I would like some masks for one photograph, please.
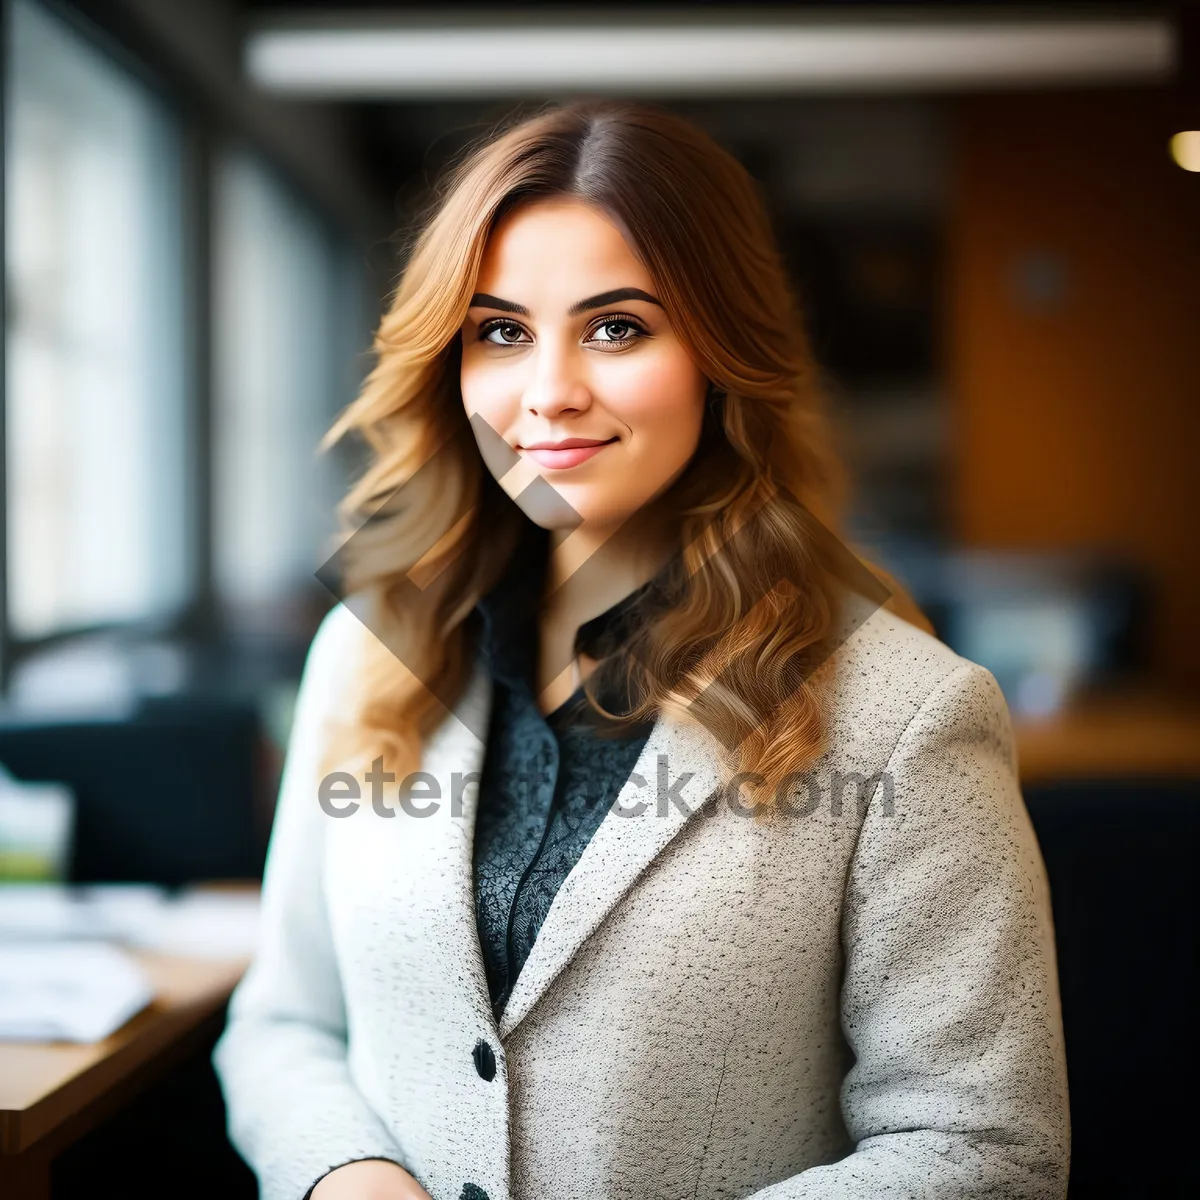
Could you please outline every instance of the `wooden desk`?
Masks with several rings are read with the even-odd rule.
[[[221,1021],[221,1009],[247,965],[246,959],[209,961],[134,952],[153,982],[157,999],[104,1041],[95,1044],[0,1042],[0,1195],[6,1200],[49,1200],[51,1163],[52,1157],[131,1098],[212,1035]]]
[[[1022,782],[1030,783],[1051,782],[1055,780],[1123,776],[1131,778],[1166,777],[1200,779],[1200,706],[1193,700],[1152,693],[1132,692],[1083,697],[1060,713],[1044,719],[1017,719],[1014,724]]]

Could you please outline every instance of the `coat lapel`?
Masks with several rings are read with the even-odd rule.
[[[426,886],[436,898],[437,927],[430,930],[430,935],[453,949],[451,955],[466,978],[471,993],[470,1002],[484,1020],[494,1021],[476,922],[473,862],[473,842],[485,748],[478,731],[487,731],[493,696],[492,682],[486,671],[477,666],[458,703],[429,737],[422,751],[421,768],[440,783],[447,820],[437,815],[432,820],[414,822],[429,839],[418,851],[425,857]],[[455,774],[468,781],[462,789],[461,808],[456,812],[451,801]]]
[[[720,785],[713,754],[699,730],[670,723],[659,716],[631,774],[618,795],[618,805],[629,811],[645,806],[640,815],[623,815],[615,809],[609,811],[555,896],[500,1018],[499,1037],[507,1038],[650,863],[711,798]]]

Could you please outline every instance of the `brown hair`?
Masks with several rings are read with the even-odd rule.
[[[342,504],[343,518],[359,530],[345,546],[343,593],[362,593],[370,600],[371,649],[360,677],[355,711],[332,745],[333,756],[381,756],[401,774],[418,768],[421,742],[469,680],[472,656],[463,624],[477,601],[500,577],[526,516],[487,472],[463,409],[458,383],[463,324],[490,230],[501,216],[532,197],[571,196],[598,207],[619,225],[648,269],[676,334],[712,385],[701,445],[670,494],[678,515],[682,554],[668,604],[647,615],[625,664],[635,720],[659,714],[709,730],[725,776],[756,771],[763,782],[748,793],[769,799],[785,774],[806,768],[822,750],[825,706],[817,667],[837,622],[836,589],[819,546],[822,534],[837,529],[842,477],[833,452],[803,324],[757,186],[738,161],[693,124],[653,104],[589,99],[547,108],[494,132],[453,165],[437,187],[374,343],[377,360],[358,397],[331,427],[326,446],[354,430],[369,444],[373,458]],[[782,576],[800,584],[775,588]]]

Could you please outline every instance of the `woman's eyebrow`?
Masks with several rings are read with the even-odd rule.
[[[577,316],[584,312],[609,305],[621,300],[641,300],[661,307],[661,303],[652,295],[636,287],[625,287],[611,290],[576,302],[568,309],[568,316]],[[518,303],[484,293],[477,293],[472,296],[469,307],[487,307],[524,316],[530,316],[528,308]]]

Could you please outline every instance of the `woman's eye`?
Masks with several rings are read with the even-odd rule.
[[[644,331],[634,320],[613,318],[596,326],[586,340],[617,345],[624,345],[646,335]],[[527,332],[521,325],[507,321],[498,321],[493,324],[481,327],[480,340],[494,345],[509,346],[531,344],[531,340],[524,336]]]
[[[524,332],[521,326],[510,322],[500,322],[484,329],[481,340],[500,345],[513,345],[520,344],[519,337]],[[492,336],[497,333],[501,334],[500,339]]]
[[[641,328],[631,321],[612,319],[604,322],[596,328],[590,340],[595,340],[619,343],[624,343],[635,339],[643,334]],[[597,337],[602,332],[604,336]]]

